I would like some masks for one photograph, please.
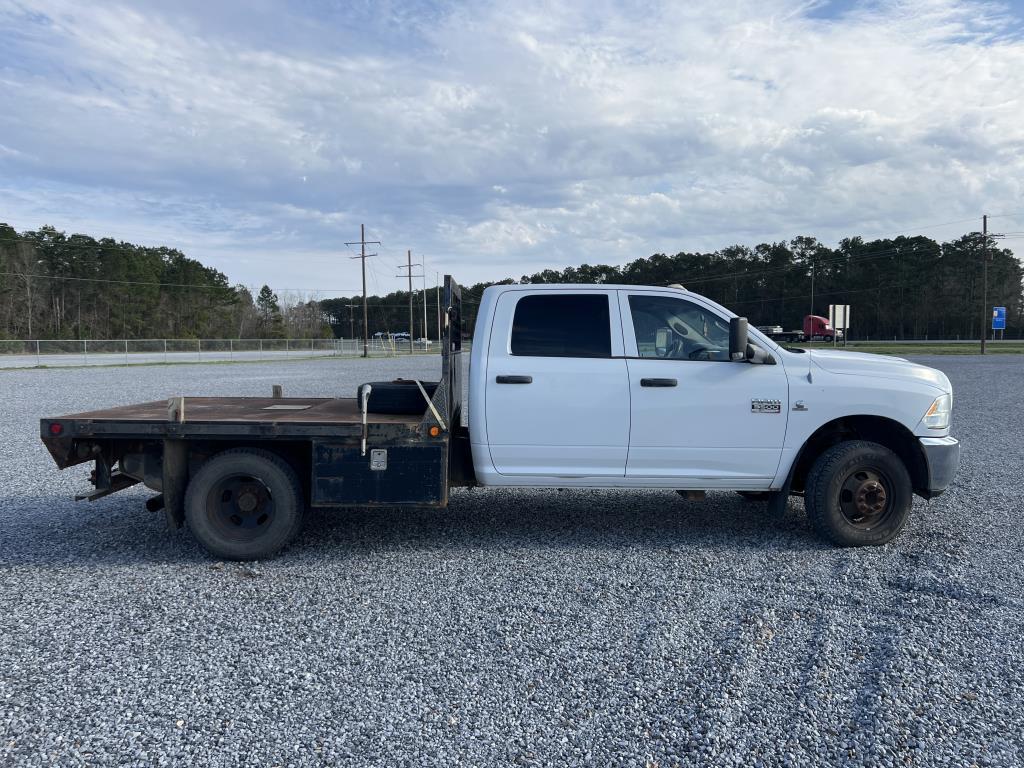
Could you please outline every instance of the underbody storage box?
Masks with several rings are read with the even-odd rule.
[[[447,469],[448,447],[447,440],[439,440],[436,444],[370,445],[363,456],[359,445],[328,440],[314,440],[313,445],[313,460],[311,490],[311,502],[313,506],[409,505],[442,507],[447,505]]]

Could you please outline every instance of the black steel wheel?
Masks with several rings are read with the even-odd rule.
[[[815,462],[808,475],[805,492],[805,504],[809,519],[818,532],[835,543],[844,546],[880,545],[889,542],[900,532],[907,520],[912,504],[912,484],[906,468],[900,458],[891,450],[876,443],[865,441],[847,441],[829,448]]]
[[[895,508],[892,502],[892,483],[882,470],[868,466],[855,469],[846,476],[842,483],[839,496],[839,506],[846,521],[857,529],[868,531],[882,525]]]
[[[218,454],[206,462],[189,482],[185,502],[186,518],[193,533],[202,545],[214,555],[230,560],[250,560],[268,557],[276,553],[293,538],[300,528],[304,510],[304,503],[298,480],[290,465],[273,452],[257,449],[235,449]]]

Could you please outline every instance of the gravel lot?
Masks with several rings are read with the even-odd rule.
[[[446,512],[356,511],[313,515],[300,541],[274,561],[246,565],[213,563],[187,535],[167,535],[136,489],[85,506],[67,500],[88,469],[58,473],[36,437],[39,416],[180,394],[267,394],[276,382],[292,395],[351,395],[359,381],[438,369],[438,358],[0,372],[0,478],[0,765],[658,765],[1021,765],[1024,761],[1024,694],[1021,436],[1024,432],[1024,356],[920,358],[948,372],[957,394],[954,433],[964,442],[964,463],[954,489],[929,504],[919,501],[902,538],[882,549],[834,550],[813,538],[797,500],[780,523],[734,494],[710,494],[705,502],[686,502],[673,493],[461,491]]]

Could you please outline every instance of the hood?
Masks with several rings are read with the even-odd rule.
[[[945,374],[933,368],[911,362],[904,358],[877,354],[823,350],[813,350],[810,354],[815,365],[831,373],[920,382],[930,385],[944,392],[951,392],[951,385]]]

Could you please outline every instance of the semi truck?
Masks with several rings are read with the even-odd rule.
[[[960,445],[949,433],[953,399],[949,379],[940,371],[899,358],[837,351],[786,349],[713,300],[681,288],[602,285],[503,285],[485,289],[479,307],[468,368],[468,420],[463,414],[462,303],[459,285],[446,276],[440,381],[403,380],[364,383],[356,392],[336,398],[285,397],[278,388],[268,397],[185,397],[40,419],[41,438],[59,468],[92,462],[91,485],[79,498],[94,500],[141,483],[154,493],[145,504],[151,513],[162,511],[171,530],[185,526],[214,557],[241,560],[271,557],[293,540],[309,507],[447,507],[452,489],[463,486],[619,489],[662,489],[696,498],[708,490],[736,491],[780,511],[791,495],[801,496],[813,529],[839,546],[881,545],[893,539],[907,523],[914,493],[928,500],[944,492],[958,470]]]
[[[843,330],[833,329],[828,318],[812,315],[806,315],[803,320],[803,326],[801,330],[786,331],[780,326],[758,326],[758,328],[774,341],[791,343],[811,341],[823,341],[831,343],[835,340],[843,339]]]

